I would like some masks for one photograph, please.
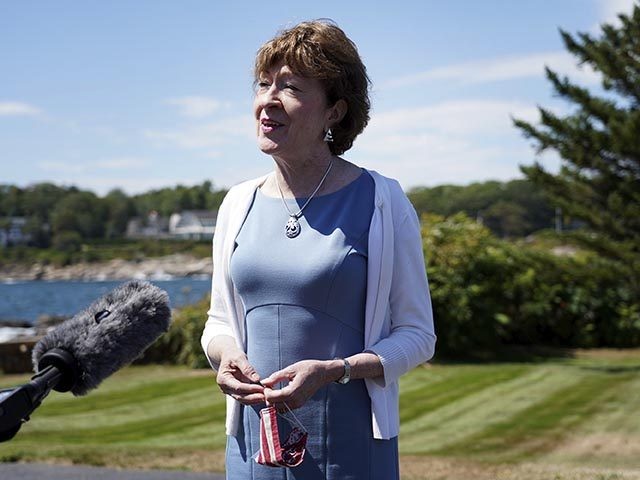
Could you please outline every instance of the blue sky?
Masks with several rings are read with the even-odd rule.
[[[557,29],[596,33],[601,22],[615,22],[616,12],[629,12],[634,0],[599,0],[333,1],[314,2],[120,1],[11,1],[0,2],[0,182],[23,186],[42,181],[78,186],[103,194],[115,187],[133,193],[164,186],[193,185],[208,179],[221,188],[271,170],[273,161],[256,150],[251,112],[253,59],[257,49],[280,29],[306,19],[328,17],[336,21],[356,43],[373,81],[371,123],[344,158],[399,179],[404,188],[521,177],[518,165],[532,163],[536,155],[530,144],[512,125],[510,116],[536,121],[538,104],[563,113],[570,106],[554,97],[542,71],[545,64],[591,88],[598,88],[598,74],[576,67],[574,60],[564,49]],[[557,168],[559,159],[552,152],[538,158],[551,169]]]

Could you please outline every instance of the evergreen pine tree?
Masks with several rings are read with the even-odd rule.
[[[539,152],[549,149],[556,150],[563,160],[559,174],[552,174],[538,163],[521,167],[526,176],[545,190],[555,204],[561,207],[565,213],[584,222],[590,231],[589,238],[598,239],[599,246],[608,245],[609,253],[618,254],[625,252],[636,258],[640,250],[640,5],[636,4],[631,14],[618,16],[621,22],[620,26],[602,25],[598,39],[587,33],[578,33],[575,37],[560,29],[563,42],[569,52],[601,74],[603,87],[607,93],[597,96],[546,67],[546,75],[556,93],[575,107],[569,115],[559,116],[544,108],[540,108],[540,125],[536,126],[521,120],[514,120],[515,125],[522,130],[525,136],[533,140]]]

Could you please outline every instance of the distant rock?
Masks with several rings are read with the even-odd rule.
[[[0,319],[0,326],[2,327],[15,328],[28,328],[32,327],[32,324],[26,321],[22,320]]]
[[[141,279],[154,280],[203,275],[210,276],[212,271],[212,261],[207,258],[203,259],[184,254],[174,254],[168,256],[129,260],[116,259],[101,263],[82,263],[61,267],[57,267],[50,265],[7,265],[0,267],[0,278],[12,280],[80,280],[91,281]]]

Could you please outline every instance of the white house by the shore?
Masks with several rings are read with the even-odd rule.
[[[199,210],[186,210],[181,212],[172,214],[169,218],[159,216],[158,212],[151,212],[146,219],[136,218],[129,221],[126,236],[129,238],[155,238],[178,239],[210,240],[214,235],[217,217],[217,211]]]
[[[175,213],[170,216],[169,223],[169,233],[174,238],[203,240],[207,240],[212,238],[215,231],[217,216],[217,211],[197,210],[190,210],[179,213]]]

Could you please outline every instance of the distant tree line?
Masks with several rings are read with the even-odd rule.
[[[23,217],[28,220],[24,232],[31,237],[30,245],[40,247],[53,246],[64,250],[68,245],[79,241],[121,238],[126,231],[128,221],[134,217],[144,217],[153,210],[164,216],[185,210],[217,210],[227,190],[215,190],[210,180],[201,184],[192,187],[180,186],[155,190],[131,196],[116,188],[101,198],[92,192],[72,187],[63,187],[48,183],[41,183],[22,188],[12,185],[0,185],[0,218]],[[464,186],[446,185],[429,188],[416,188],[408,194],[418,213],[432,213],[447,216],[460,212],[478,220],[497,235],[503,237],[517,237],[527,235],[537,230],[553,227],[554,211],[534,184],[526,180],[515,180],[507,182],[489,181]]]
[[[467,186],[443,185],[430,188],[422,187],[411,190],[408,196],[419,214],[431,213],[447,217],[459,213],[464,213],[490,229],[496,235],[502,237],[522,237],[539,230],[553,228],[555,223],[555,210],[544,196],[542,189],[530,181],[521,179],[506,182],[492,181],[473,183]]]
[[[150,211],[155,211],[164,216],[185,210],[217,210],[226,191],[214,189],[211,181],[207,181],[193,187],[179,186],[154,190],[141,194],[129,196],[118,188],[101,197],[92,192],[73,187],[63,187],[48,183],[41,183],[22,188],[12,185],[0,185],[0,217],[4,225],[10,217],[23,217],[27,220],[23,230],[30,238],[30,245],[45,248],[51,246],[64,250],[71,243],[89,240],[108,240],[120,238],[125,234],[129,219],[138,216],[146,216]]]

